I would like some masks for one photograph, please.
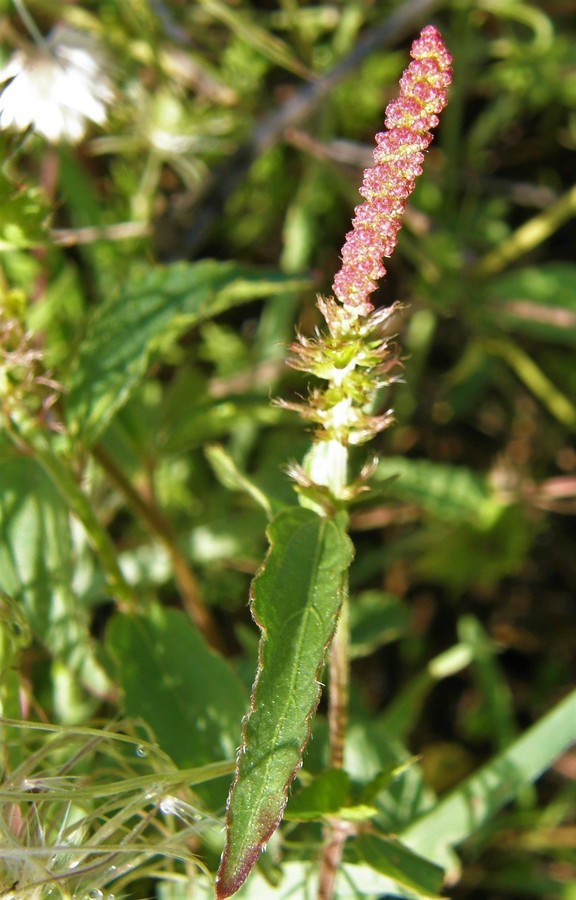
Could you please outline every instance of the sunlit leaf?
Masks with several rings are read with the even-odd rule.
[[[310,721],[320,698],[319,676],[327,647],[334,633],[342,599],[342,580],[351,558],[351,547],[345,529],[345,519],[327,519],[305,509],[295,508],[281,512],[269,527],[270,551],[253,585],[252,614],[262,630],[259,668],[253,691],[250,715],[246,721],[236,777],[229,800],[227,842],[217,883],[218,897],[226,897],[238,890],[280,821],[287,799],[288,788],[300,764],[310,730]]]
[[[159,348],[177,340],[182,333],[199,322],[216,315],[234,306],[295,289],[297,280],[227,263],[204,261],[193,264],[177,264],[155,268],[139,280],[127,281],[116,295],[102,305],[88,324],[86,336],[82,343],[67,405],[70,428],[84,443],[91,444],[98,439],[116,412],[128,399],[145,374],[152,357]]]

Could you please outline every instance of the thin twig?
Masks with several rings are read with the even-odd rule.
[[[92,243],[100,240],[115,241],[148,236],[152,230],[151,225],[146,222],[123,222],[104,226],[90,226],[81,228],[61,229],[54,229],[50,231],[51,238],[56,245],[67,247]]]
[[[152,533],[156,535],[166,549],[170,557],[176,582],[185,608],[200,631],[211,646],[221,652],[225,652],[225,646],[218,628],[209,609],[205,606],[197,579],[178,545],[169,522],[156,504],[144,498],[129,481],[112,458],[101,445],[93,449],[93,454],[110,479],[121,492],[128,503],[143,519]]]

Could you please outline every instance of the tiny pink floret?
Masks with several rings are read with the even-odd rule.
[[[365,171],[360,193],[366,202],[356,208],[352,231],[347,234],[342,253],[342,267],[335,277],[333,285],[334,294],[342,304],[360,316],[370,315],[374,308],[368,297],[377,287],[377,282],[386,272],[381,259],[390,257],[397,243],[397,235],[408,199],[415,186],[415,180],[422,172],[424,152],[432,140],[431,130],[439,124],[438,114],[445,108],[452,74],[452,59],[437,28],[431,25],[425,27],[411,49],[412,61],[400,80],[400,95],[387,106],[385,121],[387,131],[376,135],[376,147],[373,154],[375,165]]]

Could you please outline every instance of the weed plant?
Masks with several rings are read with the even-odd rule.
[[[458,900],[575,900],[574,757],[576,738],[574,559],[576,492],[576,269],[574,247],[576,116],[576,38],[572,5],[480,0],[362,3],[152,2],[0,0],[0,729],[0,898],[29,900],[185,900],[230,895],[246,898],[454,898]],[[397,214],[403,223],[385,279],[373,268],[368,292],[350,276],[359,257],[342,250],[367,166],[414,41],[431,22],[453,57],[452,84],[430,148],[418,147],[424,174],[377,227],[378,240]],[[394,248],[378,245],[373,267]]]

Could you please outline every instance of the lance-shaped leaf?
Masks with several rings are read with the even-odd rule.
[[[228,897],[239,889],[280,821],[287,799],[288,789],[302,761],[302,756],[310,731],[310,722],[318,704],[320,693],[318,678],[339,615],[346,572],[352,557],[352,548],[346,532],[346,515],[342,514],[333,519],[324,518],[307,509],[291,508],[280,513],[268,528],[270,549],[264,564],[254,581],[252,592],[252,615],[262,631],[257,675],[253,690],[250,711],[245,720],[242,745],[239,753],[235,780],[229,797],[226,844],[216,885],[218,898]]]

